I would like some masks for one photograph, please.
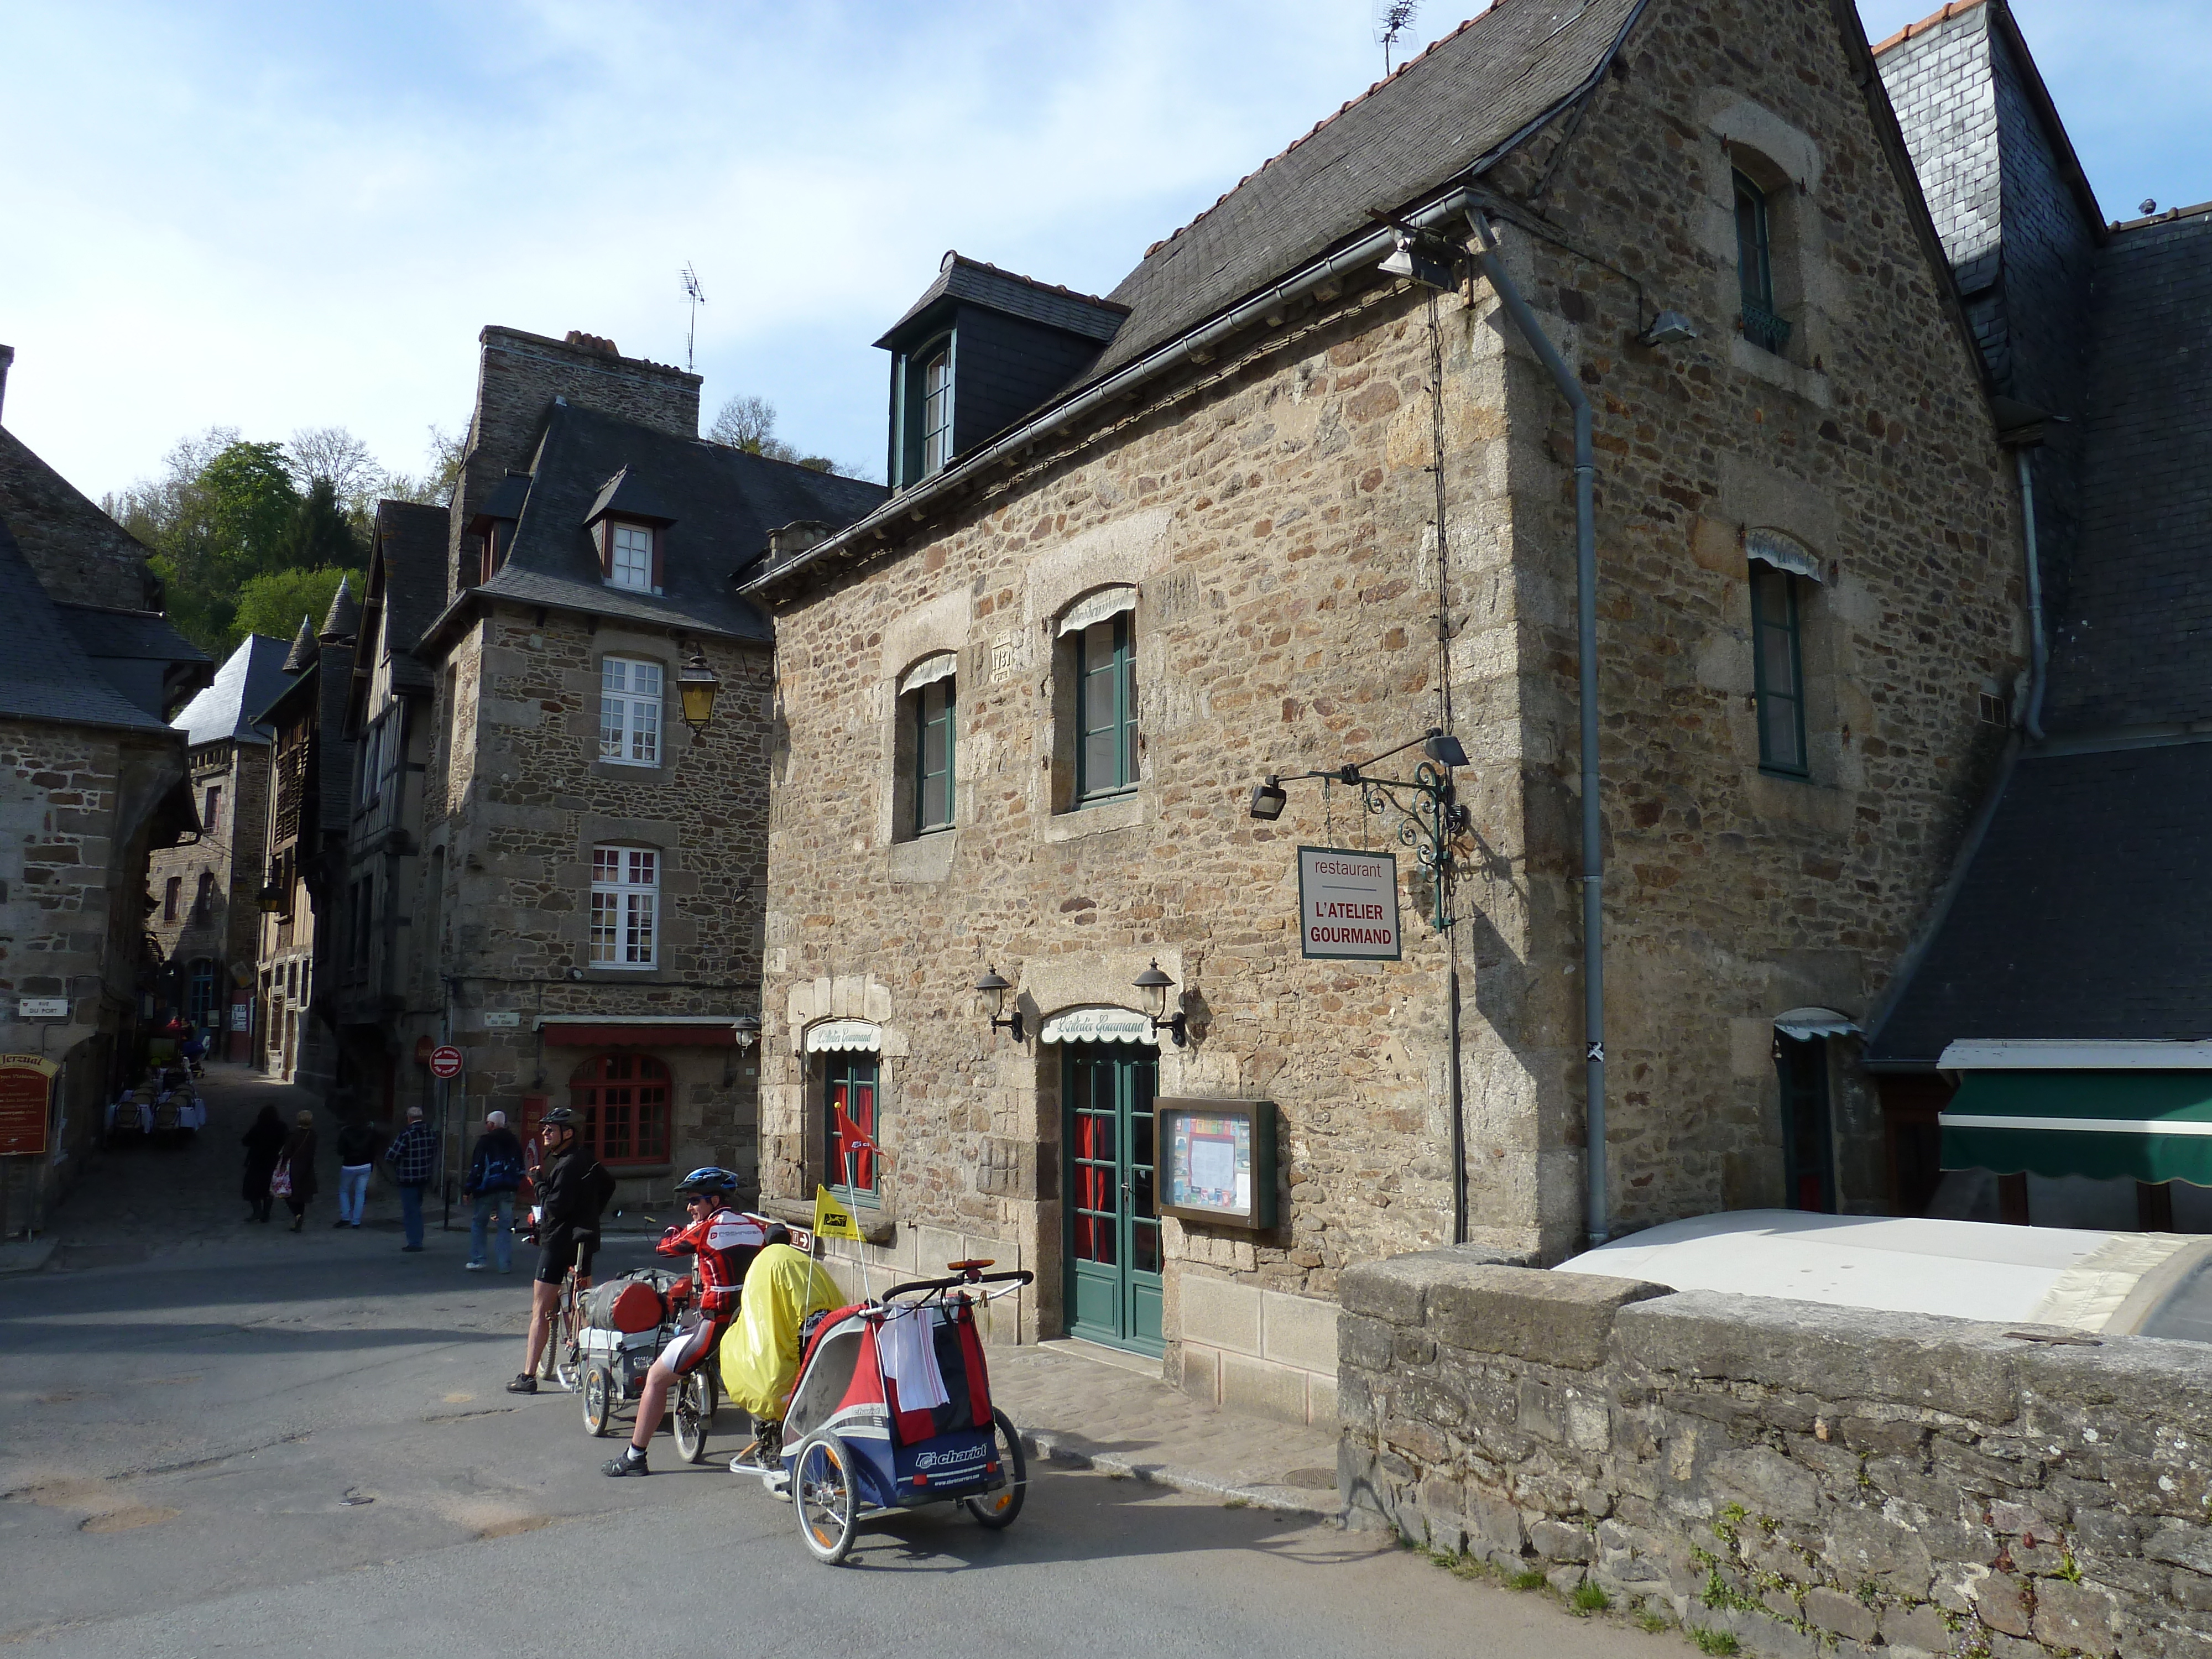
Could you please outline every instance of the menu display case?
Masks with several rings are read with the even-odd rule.
[[[1179,1219],[1255,1231],[1272,1230],[1277,1225],[1277,1141],[1275,1103],[1270,1100],[1159,1098],[1154,1103],[1161,1158],[1158,1212]]]

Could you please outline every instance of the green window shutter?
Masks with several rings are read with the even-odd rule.
[[[1808,773],[1803,705],[1804,691],[1799,603],[1796,575],[1756,562],[1751,568],[1754,683],[1759,743],[1759,763],[1762,770],[1802,777]]]
[[[1132,617],[1126,612],[1085,629],[1077,640],[1077,777],[1079,804],[1125,793],[1137,783],[1136,694]]]

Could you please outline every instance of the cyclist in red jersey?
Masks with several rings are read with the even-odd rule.
[[[647,1475],[647,1450],[664,1414],[668,1394],[677,1380],[707,1362],[726,1325],[736,1316],[745,1270],[765,1241],[763,1224],[728,1206],[738,1178],[726,1170],[709,1165],[692,1172],[676,1189],[685,1197],[690,1225],[668,1229],[654,1248],[662,1255],[693,1255],[696,1303],[649,1370],[638,1403],[631,1444],[627,1452],[602,1466],[609,1476]]]

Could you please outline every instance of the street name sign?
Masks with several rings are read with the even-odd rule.
[[[1389,853],[1304,846],[1297,848],[1302,953],[1307,958],[1397,960],[1402,956],[1395,857]]]
[[[486,1011],[483,1016],[483,1025],[487,1029],[512,1029],[519,1027],[521,1017],[519,1011]]]
[[[463,1069],[463,1054],[459,1048],[450,1045],[441,1045],[433,1049],[429,1060],[430,1070],[435,1078],[448,1080],[459,1076]]]
[[[67,997],[25,997],[19,1000],[18,1018],[24,1020],[67,1020],[70,1013],[70,1002]]]

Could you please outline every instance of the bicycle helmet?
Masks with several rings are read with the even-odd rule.
[[[580,1115],[568,1106],[556,1106],[546,1111],[539,1120],[540,1127],[558,1127],[574,1130],[580,1128],[582,1120]]]
[[[676,1185],[675,1191],[679,1194],[700,1194],[713,1196],[725,1196],[734,1192],[738,1183],[738,1176],[718,1166],[703,1166],[694,1170]]]

